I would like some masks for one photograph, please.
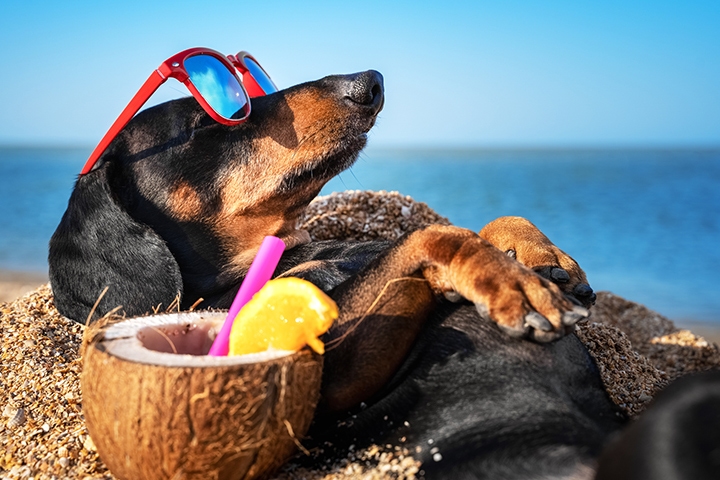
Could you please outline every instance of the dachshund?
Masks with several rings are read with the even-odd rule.
[[[307,232],[297,228],[298,217],[327,181],[355,162],[385,102],[383,78],[377,71],[331,76],[252,99],[252,113],[245,124],[230,126],[214,122],[193,98],[176,99],[141,111],[112,142],[93,170],[77,179],[66,210],[49,244],[50,281],[59,313],[78,322],[94,321],[119,307],[122,314],[135,317],[179,301],[181,308],[228,308],[264,236],[280,236],[288,246],[274,275],[305,278],[329,294],[339,306],[340,316],[322,340],[336,345],[325,354],[321,399],[309,441],[322,446],[379,441],[409,449],[421,463],[427,478],[591,478],[604,441],[627,421],[605,392],[595,363],[572,331],[577,322],[587,317],[595,296],[581,267],[527,220],[517,217],[501,217],[476,232],[453,226],[429,225],[392,242],[311,241]]]

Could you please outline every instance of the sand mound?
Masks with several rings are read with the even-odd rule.
[[[0,411],[0,478],[113,478],[97,454],[86,429],[80,403],[81,397],[79,382],[81,363],[78,353],[84,327],[61,317],[52,304],[52,293],[48,285],[10,303],[0,303]],[[641,412],[656,393],[672,379],[685,374],[720,367],[720,348],[689,331],[677,329],[670,320],[640,305],[601,291],[590,319],[578,328],[578,334],[596,360],[611,399],[632,416]],[[301,221],[314,238],[393,238],[429,223],[449,223],[425,205],[394,192],[345,192],[315,199]],[[404,453],[375,445],[362,451],[349,451],[345,457],[314,471],[304,469],[279,473],[281,478],[414,478],[418,464]]]
[[[604,384],[612,400],[632,416],[642,412],[654,395],[670,381],[685,374],[720,368],[720,350],[717,344],[711,343],[687,330],[678,329],[672,321],[642,306],[607,292],[600,292],[588,322],[578,327],[577,335],[584,342],[600,369]]]

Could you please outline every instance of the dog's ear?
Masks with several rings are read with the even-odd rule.
[[[93,321],[119,306],[123,307],[118,313],[132,316],[144,314],[159,306],[164,311],[182,292],[183,284],[178,264],[161,237],[149,227],[133,219],[122,206],[111,190],[107,177],[107,168],[102,168],[78,179],[63,218],[50,241],[49,258],[49,274],[56,306],[61,314],[79,322]],[[87,319],[93,307],[106,287],[106,291],[93,314],[93,319]]]

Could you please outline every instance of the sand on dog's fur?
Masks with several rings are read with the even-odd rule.
[[[0,303],[0,366],[0,478],[74,478],[87,479],[114,478],[99,457],[85,426],[81,408],[80,375],[82,365],[79,353],[84,327],[61,316],[52,304],[52,291],[46,285],[10,303]],[[720,367],[720,351],[717,346],[686,330],[680,330],[668,319],[639,305],[606,292],[600,292],[590,319],[578,327],[577,335],[585,344],[597,363],[610,398],[631,416],[642,412],[655,394],[674,378],[689,373]],[[394,192],[345,192],[316,199],[305,214],[303,224],[315,239],[338,237],[350,239],[394,238],[428,223],[450,223],[425,205]],[[365,449],[348,451],[345,456],[315,470],[292,467],[292,462],[276,476],[285,479],[318,478],[413,478],[420,475],[417,462],[406,452],[381,445],[374,445]]]

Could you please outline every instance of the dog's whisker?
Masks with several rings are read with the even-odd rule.
[[[336,178],[342,183],[344,188],[347,190],[348,190],[348,187],[342,176],[342,174],[338,174]]]
[[[165,89],[174,91],[175,92],[183,98],[192,97],[192,95],[186,90],[185,90],[178,88],[171,84],[166,84]]]
[[[363,190],[365,187],[363,184],[355,174],[352,168],[351,167],[348,171],[355,179]]]

